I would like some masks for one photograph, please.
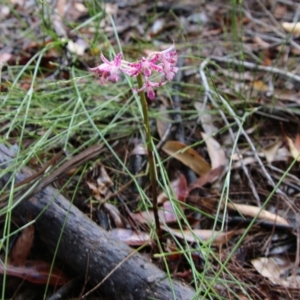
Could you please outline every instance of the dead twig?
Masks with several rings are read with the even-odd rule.
[[[235,65],[237,66],[241,66],[247,68],[251,70],[257,70],[271,73],[283,76],[295,81],[300,82],[300,76],[294,74],[290,72],[273,67],[265,66],[258,65],[254,63],[243,61],[238,60],[226,57],[211,57],[210,59],[214,61],[222,62]]]

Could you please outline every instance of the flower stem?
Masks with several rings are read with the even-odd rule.
[[[152,191],[153,212],[155,221],[156,231],[160,244],[162,244],[162,233],[160,225],[158,212],[157,195],[157,185],[156,170],[154,157],[153,152],[153,146],[151,133],[149,119],[148,110],[148,106],[144,91],[140,91],[139,94],[143,112],[144,123],[146,135],[146,141],[148,156],[149,168]],[[141,89],[143,85],[143,79],[140,73],[137,78],[139,89]]]

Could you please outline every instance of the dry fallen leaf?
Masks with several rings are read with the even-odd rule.
[[[174,209],[174,207],[171,201],[166,201],[163,203],[163,207],[159,209],[158,213],[159,215],[159,219],[161,223],[165,223],[169,224],[177,222],[180,217],[180,216]],[[138,222],[142,224],[145,224],[154,223],[154,214],[152,210],[148,210],[150,211],[143,211],[136,213],[130,213],[131,218]],[[182,211],[186,207],[181,207]]]
[[[116,206],[106,202],[106,203],[103,204],[104,209],[107,211],[114,223],[117,228],[124,228],[124,227],[126,223],[124,219],[124,218],[120,212],[117,208]]]
[[[88,186],[92,192],[95,199],[101,202],[105,202],[106,198],[106,197],[109,193],[110,189],[113,185],[113,183],[111,179],[107,173],[103,165],[99,164],[97,165],[96,165],[92,172],[89,173],[85,176],[86,182]]]
[[[255,80],[257,81],[252,82],[252,88],[256,90],[261,92],[265,92],[269,91],[269,86],[263,82],[259,80]]]
[[[152,25],[150,33],[151,36],[154,36],[160,33],[163,29],[165,25],[165,20],[164,18],[160,18],[156,20]]]
[[[77,39],[75,42],[71,40],[68,41],[67,45],[67,49],[71,52],[79,56],[83,56],[84,55],[86,50],[88,47],[88,45],[86,41],[82,39]]]
[[[148,151],[145,145],[141,144],[136,144],[134,148],[130,154],[130,156],[135,155],[147,155],[148,153]]]
[[[219,166],[218,168],[210,170],[208,173],[201,177],[196,179],[193,183],[189,185],[189,191],[190,191],[196,188],[201,188],[208,183],[211,183],[218,179],[222,172],[223,172],[224,168],[223,166]]]
[[[276,141],[270,145],[269,145],[262,150],[262,151],[264,154],[268,163],[272,163],[274,161],[277,154],[278,150],[282,144],[282,140],[278,140]]]
[[[128,245],[133,246],[140,246],[142,245],[151,243],[151,239],[149,234],[144,232],[131,230],[132,229],[127,229],[115,228],[117,229],[112,229],[111,234],[115,237],[116,237]]]
[[[252,264],[257,271],[258,272],[263,276],[267,278],[274,284],[283,286],[287,288],[294,288],[298,289],[300,285],[300,276],[289,276],[286,278],[282,277],[287,270],[281,266],[280,261],[278,261],[278,257],[260,257],[258,258],[250,260]],[[282,257],[281,260],[283,259]]]
[[[288,32],[293,34],[294,35],[299,35],[300,33],[300,22],[292,23],[288,22],[284,22],[281,24],[284,29]]]
[[[213,116],[211,112],[210,113],[209,108],[202,103],[200,102],[196,102],[194,105],[197,110],[199,114],[198,122],[199,120],[201,123],[201,125],[206,134],[210,136],[211,135],[217,132],[218,132],[218,128],[213,124]]]
[[[182,173],[179,173],[179,175],[176,179],[171,182],[171,186],[173,190],[175,196],[177,200],[182,201],[180,202],[185,202],[187,195],[188,197],[188,192],[187,181],[185,177]],[[157,197],[157,201],[159,204],[164,202],[168,200],[169,199],[165,192],[163,192]]]
[[[165,201],[163,204],[163,209],[159,210],[159,218],[162,222],[163,221],[168,224],[175,223],[180,217],[176,212],[172,203],[170,202],[172,201]]]
[[[260,208],[255,206],[241,204],[229,203],[227,205],[228,208],[238,211],[241,214],[245,216],[254,217],[252,218],[256,217],[259,219],[276,223],[277,224],[285,225],[289,226],[290,225],[287,220],[277,215]]]
[[[0,8],[0,19],[1,21],[9,16],[9,15],[11,11],[10,7],[8,6],[1,5]]]
[[[258,257],[260,258],[252,259],[251,262],[252,264],[259,273],[265,277],[270,278],[274,277],[275,278],[279,278],[281,274],[281,272],[280,267],[276,264],[272,258],[262,257]]]
[[[12,57],[13,56],[9,53],[5,52],[3,53],[1,53],[0,56],[0,66],[5,63],[9,61]]]
[[[283,4],[283,2],[281,3],[277,2],[276,5],[273,6],[272,13],[274,17],[278,20],[279,20],[283,18],[287,15],[288,11],[288,6]],[[270,1],[269,3],[271,3]]]
[[[162,227],[164,230],[170,233],[179,238],[184,239],[188,242],[195,242],[199,240],[205,241],[209,241],[211,240],[213,245],[221,245],[229,241],[233,236],[233,235],[237,233],[235,231],[223,232],[218,232],[211,230],[201,229],[187,230],[183,230],[175,229],[167,227]]]
[[[293,140],[287,136],[286,137],[292,157],[298,161],[299,163],[300,161],[300,134],[297,134],[295,140],[295,142],[293,142]]]
[[[193,149],[184,144],[177,141],[167,141],[162,148],[169,155],[174,157],[190,168],[197,174],[200,175],[198,176],[204,175],[209,172],[211,168],[210,166],[200,154]]]
[[[258,36],[254,36],[253,41],[254,42],[261,48],[264,48],[268,49],[270,47],[270,43],[268,43],[262,39],[262,38]]]
[[[35,230],[33,225],[29,225],[23,229],[21,234],[18,238],[10,254],[9,259],[10,263],[15,264],[23,264],[24,262],[27,258],[30,252],[33,243],[34,235]]]
[[[12,264],[3,265],[5,264],[0,264],[0,274],[4,274],[17,277],[35,284],[40,284],[44,285],[48,284],[53,285],[62,285],[66,284],[69,280],[63,273],[62,271],[55,267],[53,269],[51,264],[41,261],[26,260],[22,265],[15,264],[11,265]]]
[[[56,7],[57,11],[57,13],[62,19],[64,16],[66,4],[66,0],[58,0],[57,3]]]
[[[82,13],[87,13],[88,11],[87,7],[83,4],[81,3],[76,2],[75,4],[74,2],[74,5],[75,9]]]
[[[221,146],[214,138],[202,132],[201,134],[206,144],[208,153],[211,161],[211,169],[216,169],[222,166],[228,165],[227,164],[227,160],[224,149]]]
[[[130,217],[137,222],[141,224],[145,224],[154,223],[154,216],[153,211],[143,211],[135,213],[130,213]]]

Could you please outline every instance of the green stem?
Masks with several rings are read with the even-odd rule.
[[[149,119],[148,110],[148,106],[144,91],[140,91],[139,94],[143,112],[144,123],[146,135],[146,141],[148,156],[149,168],[151,185],[152,189],[152,194],[153,210],[157,235],[161,245],[162,243],[162,233],[160,225],[158,212],[157,195],[157,185],[156,170],[154,157],[153,152],[153,146],[151,133]],[[143,80],[141,75],[139,74],[137,78],[139,88],[142,88],[143,84]]]

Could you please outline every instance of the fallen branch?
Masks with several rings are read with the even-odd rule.
[[[138,253],[132,254],[134,250],[123,243],[102,229],[60,194],[58,190],[49,186],[42,189],[28,199],[21,201],[14,209],[15,214],[23,215],[27,211],[36,221],[36,229],[42,241],[51,252],[55,251],[62,229],[63,231],[57,254],[59,258],[63,261],[79,275],[83,277],[87,274],[90,283],[95,286],[101,282],[100,291],[110,299],[185,299],[189,300],[193,298],[195,291],[191,287],[180,281],[168,279],[167,274],[158,268],[147,259]],[[12,158],[8,155],[9,151],[1,145],[0,152],[0,170],[7,168]],[[15,175],[16,182],[21,182],[33,174],[30,169],[26,168]],[[11,174],[7,174],[3,175],[0,179],[0,188],[4,187],[7,182],[11,180]],[[111,271],[111,275],[105,278]]]

